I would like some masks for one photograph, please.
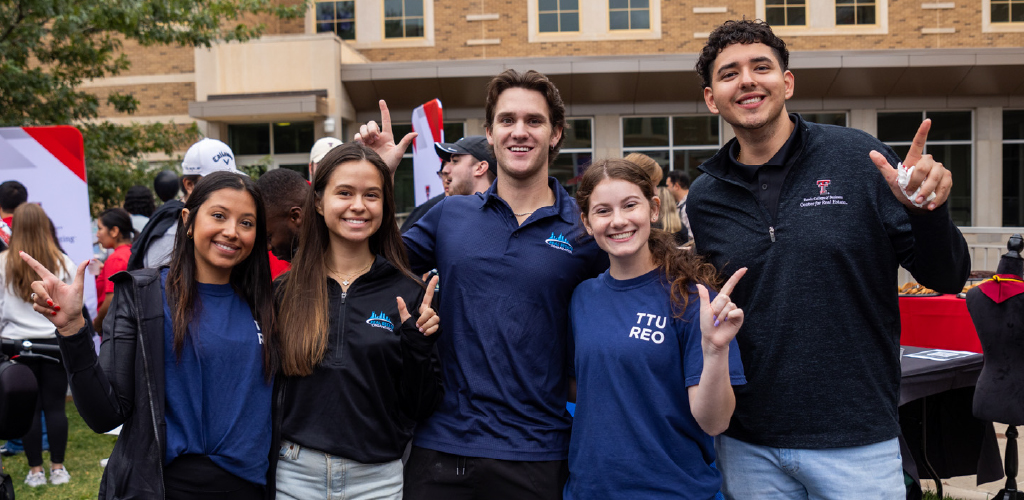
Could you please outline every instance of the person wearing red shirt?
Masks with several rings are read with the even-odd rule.
[[[127,270],[128,259],[130,258],[132,238],[135,232],[132,223],[130,214],[122,208],[113,208],[104,211],[97,220],[97,240],[103,248],[115,250],[108,257],[105,262],[98,281],[98,292],[102,291],[102,295],[98,297],[101,302],[96,316],[93,322],[96,331],[102,331],[102,323],[110,306],[110,302],[114,291],[114,283],[108,279],[118,272]]]

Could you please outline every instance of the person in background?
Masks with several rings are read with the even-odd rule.
[[[308,178],[311,182],[314,178],[316,169],[318,164],[326,154],[328,152],[335,147],[343,143],[341,140],[333,137],[324,137],[317,140],[311,149],[308,167]]]
[[[13,213],[16,208],[27,201],[27,190],[23,184],[14,180],[11,180],[0,183],[0,220],[0,243],[2,243],[0,250],[5,249],[9,243],[10,237],[12,233],[13,223]]]
[[[433,412],[442,396],[439,361],[434,350],[439,321],[431,305],[437,278],[426,285],[410,272],[395,217],[394,193],[390,170],[376,153],[359,142],[337,146],[321,159],[303,207],[301,242],[289,273],[282,277],[274,298],[278,309],[275,336],[280,345],[282,375],[277,386],[280,452],[276,461],[277,498],[301,500],[317,498],[376,499],[403,499],[403,455],[417,423]]]
[[[714,498],[719,492],[722,476],[714,466],[715,456],[712,437],[727,428],[735,403],[732,386],[746,383],[735,337],[743,322],[743,311],[730,301],[729,294],[746,270],[737,271],[717,296],[706,289],[719,281],[716,270],[700,258],[676,247],[673,236],[650,226],[658,217],[661,205],[649,175],[637,165],[622,159],[600,160],[587,168],[575,193],[585,227],[611,259],[608,271],[582,283],[574,291],[570,308],[571,339],[577,395],[569,453],[569,479],[564,490],[564,499],[620,498],[641,499]]]
[[[97,277],[97,291],[103,293],[97,297],[101,300],[96,316],[93,321],[95,331],[102,332],[102,325],[110,306],[114,291],[114,282],[109,279],[116,273],[127,270],[134,230],[130,214],[122,208],[112,208],[104,211],[97,220],[97,240],[104,249],[113,250],[105,261],[101,272]]]
[[[688,219],[686,211],[686,204],[689,191],[690,181],[689,176],[684,172],[680,170],[674,170],[669,172],[666,178],[666,186],[673,195],[676,202],[676,208],[678,216],[686,233],[686,241],[692,240],[693,236]]]
[[[180,189],[180,181],[177,175],[174,171],[166,170],[162,170],[154,177],[154,191],[156,195],[161,201],[161,203],[165,203],[177,196]]]
[[[179,215],[196,183],[202,177],[218,171],[226,171],[238,174],[243,174],[235,166],[234,154],[226,144],[216,139],[204,138],[191,146],[185,154],[182,164],[181,190],[184,194],[181,201],[169,200],[151,215],[149,222],[133,243],[128,269],[133,270],[145,267],[158,268],[168,264],[173,248]]]
[[[123,207],[131,216],[133,226],[135,229],[136,234],[140,234],[148,221],[155,209],[153,194],[147,187],[140,185],[130,187],[126,194]]]
[[[100,499],[133,498],[180,500],[259,500],[273,497],[266,490],[272,439],[272,383],[276,357],[272,352],[274,311],[268,262],[262,197],[254,182],[245,175],[216,171],[198,180],[182,212],[170,267],[119,273],[99,356],[93,348],[92,325],[81,316],[85,262],[79,266],[71,286],[62,282],[25,252],[21,254],[41,278],[31,284],[35,295],[33,307],[56,326],[59,344],[78,410],[91,429],[102,433],[124,424],[103,474],[99,494]]]
[[[655,187],[659,186],[664,175],[663,169],[657,161],[645,154],[633,152],[623,158],[623,159],[637,165],[643,169],[650,177]]]
[[[56,345],[54,327],[47,319],[34,311],[31,303],[33,292],[31,284],[36,278],[35,272],[18,255],[20,251],[38,255],[40,261],[56,272],[56,279],[69,284],[73,279],[74,262],[58,248],[52,236],[53,230],[51,222],[41,207],[32,203],[26,203],[14,210],[14,215],[19,221],[18,231],[12,235],[10,248],[0,254],[0,336],[10,339],[27,340],[41,344]],[[50,454],[50,482],[55,485],[70,482],[70,476],[63,465],[67,446],[68,424],[65,408],[68,379],[62,365],[47,363],[27,363],[34,374],[40,390],[32,428],[22,439],[30,470],[24,482],[31,487],[44,486],[47,481],[42,458],[42,422],[41,415],[45,415]]]
[[[302,225],[303,215],[302,207],[308,195],[311,186],[299,173],[283,168],[276,168],[260,176],[257,182],[266,201],[267,216],[266,220],[268,241],[272,255],[278,260],[285,263],[284,270],[288,269],[287,263],[291,262],[299,244],[299,231]],[[276,272],[272,269],[275,278],[284,271]]]
[[[402,224],[401,230],[403,234],[410,228],[431,208],[438,203],[446,196],[459,195],[469,195],[486,191],[497,176],[497,164],[488,144],[485,136],[469,136],[460,139],[454,143],[445,143],[435,142],[434,147],[442,162],[442,167],[438,174],[444,188],[444,193],[429,200],[414,209]]]
[[[676,245],[683,245],[688,241],[686,232],[684,231],[676,209],[676,202],[670,190],[665,186],[657,187],[657,193],[660,200],[660,206],[658,222],[660,223],[662,229],[672,235]]]

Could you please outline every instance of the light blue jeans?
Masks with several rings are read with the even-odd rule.
[[[897,438],[865,446],[827,449],[785,449],[755,445],[721,435],[715,438],[718,466],[723,475],[722,491],[726,499],[780,499],[837,500],[841,499],[860,500],[897,500],[906,498],[901,456]]]
[[[365,464],[332,455],[283,440],[279,455],[276,473],[277,499],[293,500],[323,499],[328,500],[368,500],[372,499],[401,500],[403,495],[403,466],[400,460],[379,464]]]

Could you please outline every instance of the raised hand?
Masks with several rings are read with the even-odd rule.
[[[83,283],[88,261],[81,263],[78,267],[73,283],[68,285],[54,275],[36,260],[24,252],[19,252],[20,257],[40,276],[41,280],[32,282],[32,305],[34,310],[42,314],[54,324],[60,334],[64,336],[73,335],[86,325],[82,314],[83,298]]]
[[[921,124],[914,138],[909,151],[902,164],[907,167],[916,166],[906,187],[906,191],[911,194],[920,189],[913,201],[907,198],[898,183],[898,174],[896,170],[880,152],[872,150],[869,154],[872,160],[885,179],[896,198],[910,210],[915,212],[930,211],[945,203],[950,193],[952,184],[952,173],[939,162],[934,161],[932,155],[923,154],[928,133],[931,126],[931,119],[926,119]],[[923,204],[932,192],[936,196],[923,208],[918,208],[913,202]]]
[[[399,143],[395,143],[389,110],[385,101],[383,99],[378,102],[381,113],[381,124],[380,129],[375,121],[371,121],[361,126],[359,132],[355,134],[354,140],[362,143],[377,152],[389,167],[393,177],[404,154],[414,139],[419,135],[415,131],[404,136]]]
[[[416,323],[419,330],[425,336],[429,336],[437,332],[439,325],[439,317],[431,306],[436,286],[438,282],[438,276],[434,276],[427,285],[426,293],[422,302],[419,308],[420,315]],[[400,316],[400,321],[403,323],[408,320],[411,316],[402,297],[396,297],[397,304]]]
[[[712,302],[707,288],[700,284],[696,285],[700,299],[700,320],[702,336],[702,347],[705,352],[714,351],[720,351],[728,348],[729,343],[734,339],[743,322],[743,312],[729,297],[738,282],[748,269],[744,267],[736,271],[723,286],[721,290]]]

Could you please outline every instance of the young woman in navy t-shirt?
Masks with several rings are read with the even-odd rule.
[[[59,342],[77,408],[90,428],[100,433],[124,424],[104,472],[99,498],[217,499],[254,500],[269,496],[266,487],[270,460],[272,375],[275,371],[269,336],[274,314],[262,198],[253,180],[235,172],[216,172],[200,178],[182,210],[169,269],[142,269],[112,276],[115,286],[98,359],[91,340],[93,325],[84,321],[81,311],[85,263],[80,264],[73,284],[65,284],[26,254],[20,254],[43,279],[32,284],[34,309],[48,317],[57,328]]]
[[[705,288],[717,282],[717,271],[701,259],[676,247],[671,234],[650,227],[658,218],[660,206],[650,176],[634,163],[619,159],[598,161],[585,171],[576,194],[585,228],[609,255],[610,269],[596,278],[583,282],[574,292],[570,310],[574,373],[577,383],[577,398],[569,454],[570,476],[564,490],[565,499],[619,498],[715,498],[721,485],[721,476],[713,466],[715,455],[712,436],[726,430],[735,405],[732,385],[745,383],[735,336],[743,321],[743,313],[727,296],[745,270],[738,271],[717,295]]]
[[[431,306],[436,277],[427,286],[410,272],[395,216],[394,192],[389,170],[375,151],[357,142],[336,146],[318,164],[303,211],[300,244],[289,271],[283,277],[274,297],[278,307],[277,337],[280,343],[282,374],[276,384],[275,421],[281,440],[276,466],[277,499],[337,498],[360,499],[402,499],[403,469],[401,458],[417,421],[431,414],[442,397],[439,364],[433,348],[439,321]]]

